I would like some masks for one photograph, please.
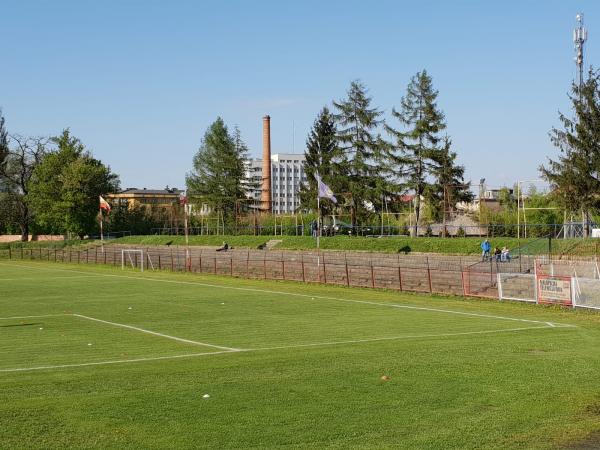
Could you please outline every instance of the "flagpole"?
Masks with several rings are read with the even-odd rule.
[[[103,253],[104,253],[104,249],[103,242],[104,241],[103,236],[103,212],[101,206],[100,209],[100,222],[101,240],[101,248]]]
[[[189,243],[188,220],[188,206],[187,189],[183,194],[183,200],[180,193],[180,203],[183,203],[184,211],[184,227],[186,247],[186,268],[191,271],[191,260],[189,248]]]
[[[320,236],[322,231],[321,220],[320,200],[320,196],[318,192],[317,195],[317,208],[318,212],[317,221],[317,253],[318,271],[319,281],[321,280],[320,267]]]
[[[189,269],[190,271],[191,269],[191,260],[189,252],[189,243],[188,222],[188,208],[187,201],[184,205],[184,211],[185,229],[186,251],[186,264],[188,265]]]

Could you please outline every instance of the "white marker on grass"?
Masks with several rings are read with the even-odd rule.
[[[206,399],[210,398],[210,395],[209,394],[205,394],[204,393],[203,398]]]

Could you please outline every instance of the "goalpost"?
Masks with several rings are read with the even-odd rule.
[[[138,267],[138,262],[142,272],[144,271],[144,253],[142,249],[122,249],[121,258],[121,266],[124,271],[126,265],[131,265],[132,268],[135,269]]]

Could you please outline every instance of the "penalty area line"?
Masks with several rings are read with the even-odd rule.
[[[69,314],[48,314],[46,315],[36,315],[18,316],[4,317],[0,317],[0,320],[7,320],[22,319],[37,318],[56,317],[60,317],[69,316]]]
[[[129,329],[140,332],[164,338],[173,340],[184,343],[208,347],[214,348],[231,352],[237,352],[242,351],[241,349],[233,348],[211,344],[203,342],[191,340],[156,332],[138,327],[130,325],[113,322],[92,317],[79,314],[72,314],[72,316],[118,327]]]
[[[407,340],[461,336],[490,334],[494,334],[514,332],[542,329],[563,328],[568,327],[556,327],[548,325],[546,326],[523,327],[493,330],[485,330],[465,332],[430,334],[398,336],[392,337],[359,339],[351,340],[324,342],[316,343],[298,344],[287,346],[266,347],[243,350],[243,352],[250,351],[258,351],[284,349],[300,348],[305,347],[328,346],[361,343],[365,343],[382,341]]]
[[[21,368],[4,369],[0,369],[0,373],[23,372],[41,370],[46,370],[68,368],[73,368],[104,365],[119,364],[164,360],[173,359],[189,358],[212,355],[230,353],[236,353],[239,351],[235,351],[222,351],[198,353],[175,355],[159,357],[152,357],[123,360],[97,361],[99,362],[80,363],[57,365],[42,366]]]
[[[471,335],[494,334],[545,329],[568,328],[548,326],[544,326],[526,327],[496,330],[486,330],[467,332],[415,335],[379,338],[349,340],[290,345],[233,350],[227,350],[211,352],[185,354],[169,356],[140,358],[125,360],[116,360],[93,362],[20,368],[4,369],[0,369],[0,373],[22,372],[82,367],[121,364],[167,360],[200,357],[233,353],[248,353],[283,350],[320,347],[385,341],[421,339],[447,337]]]
[[[75,279],[88,278],[97,277],[97,275],[77,275],[75,276],[67,276],[61,277],[53,276],[48,278],[32,277],[8,278],[0,278],[0,282],[7,281],[21,281],[25,280],[30,281],[42,281],[45,283],[50,281],[68,279]]]

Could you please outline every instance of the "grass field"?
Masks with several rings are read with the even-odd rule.
[[[183,274],[121,271],[114,268],[0,261],[0,448],[304,448],[509,449],[596,448],[600,441],[600,315],[589,312],[545,308],[524,304],[493,302],[283,282],[272,282]]]

